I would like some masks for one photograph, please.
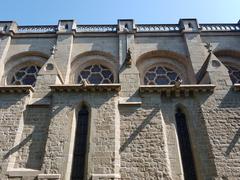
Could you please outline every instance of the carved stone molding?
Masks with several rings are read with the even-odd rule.
[[[30,85],[9,85],[5,86],[0,86],[0,93],[18,93],[29,94],[30,92],[34,92],[34,90],[32,86]]]
[[[92,180],[108,179],[120,179],[121,178],[120,174],[92,174]]]
[[[39,180],[41,179],[45,180],[46,179],[59,180],[60,180],[61,176],[60,174],[39,174],[38,177]]]
[[[119,84],[97,84],[99,85],[92,84],[88,84],[84,86],[85,85],[79,84],[73,84],[69,85],[54,85],[50,86],[51,90],[54,92],[107,92],[114,91],[119,92],[121,89],[121,85]]]
[[[178,87],[177,87],[174,85],[141,85],[140,88],[140,93],[159,93],[168,97],[173,96],[179,97],[182,96],[189,97],[187,96],[193,95],[199,93],[209,92],[211,93],[214,91],[215,85],[211,84],[198,84],[194,85],[181,85]]]

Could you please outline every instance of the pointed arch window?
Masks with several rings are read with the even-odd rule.
[[[78,116],[76,128],[75,139],[74,153],[73,160],[71,178],[71,180],[75,180],[84,179],[84,177],[86,166],[86,161],[87,143],[88,129],[89,113],[88,109],[84,104],[78,113]]]
[[[178,139],[180,148],[182,164],[184,175],[184,179],[187,180],[195,180],[197,179],[196,175],[196,171],[194,162],[193,155],[191,147],[190,139],[185,115],[179,107],[175,115],[177,130]]]

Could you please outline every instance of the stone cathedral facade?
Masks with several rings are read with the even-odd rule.
[[[42,26],[20,26],[11,21],[0,21],[0,176],[0,180],[121,180],[240,180],[240,36],[240,23],[230,24],[198,24],[197,19],[180,19],[179,24],[136,24],[130,19],[118,20],[117,25],[77,25],[74,20],[59,20],[58,25]]]

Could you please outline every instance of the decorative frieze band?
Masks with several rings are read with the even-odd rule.
[[[78,33],[106,33],[104,32],[117,33],[121,29],[119,24],[93,25],[76,25],[75,20],[60,20],[58,25],[39,25],[21,26],[17,26],[16,22],[10,21],[0,21],[0,34],[5,34],[10,32],[22,34],[49,33],[57,33],[63,29],[67,32],[75,31]],[[145,32],[149,33],[154,32],[180,32],[184,29],[180,22],[179,24],[133,24],[133,27],[137,27],[134,32],[139,32],[143,33]],[[197,23],[196,29],[200,31],[205,32],[240,32],[240,23],[222,24],[198,24],[196,19],[193,21]],[[131,32],[127,24],[124,31]],[[189,23],[188,28],[192,28],[193,24]],[[187,22],[190,19],[186,19]],[[190,21],[192,22],[191,18]]]
[[[0,93],[20,93],[29,94],[30,92],[34,92],[34,90],[32,86],[30,85],[9,85],[5,86],[0,86]]]
[[[140,86],[140,93],[159,93],[168,97],[173,96],[179,97],[181,96],[185,96],[185,97],[189,96],[193,94],[199,93],[210,92],[212,93],[214,91],[215,85],[211,84],[198,84],[196,85],[181,85],[177,87],[178,86],[172,85],[144,85]]]
[[[92,84],[85,85],[79,84],[74,84],[70,85],[54,85],[50,86],[50,87],[53,92],[107,92],[114,91],[119,92],[121,89],[121,85],[119,84],[100,84],[96,85]]]

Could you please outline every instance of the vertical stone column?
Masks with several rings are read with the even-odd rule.
[[[119,81],[121,85],[120,99],[120,103],[124,104],[129,102],[133,102],[140,101],[138,95],[138,89],[140,84],[139,73],[136,67],[135,63],[134,46],[134,34],[136,30],[135,25],[133,20],[119,20],[118,23],[119,45],[119,58],[120,68],[119,77]]]
[[[197,74],[204,62],[207,56],[207,52],[206,49],[203,44],[200,35],[200,28],[198,23],[196,19],[180,19],[179,24],[182,31],[181,31],[185,40],[189,56],[189,58],[192,64],[193,68],[195,74]],[[196,82],[196,79],[193,77],[194,78],[190,80],[194,83]]]
[[[76,24],[74,20],[60,20],[58,24],[58,29],[57,34],[58,34],[56,47],[55,60],[60,72],[61,72],[63,78],[63,82],[66,83],[67,83],[69,82],[70,66],[71,55],[72,51],[73,41],[73,36],[76,30]]]
[[[221,140],[223,143],[227,136],[224,132],[224,128],[228,127],[231,121],[225,120],[226,116],[231,116],[231,114],[227,114],[229,110],[224,110],[228,108],[224,103],[230,101],[235,98],[235,94],[231,90],[232,83],[228,73],[228,69],[222,63],[212,52],[211,46],[209,43],[207,47],[202,41],[200,34],[200,28],[198,24],[196,19],[180,19],[180,24],[182,31],[187,47],[189,55],[193,68],[195,74],[198,79],[201,74],[208,77],[210,83],[216,85],[216,87],[213,94],[206,98],[206,96],[197,96],[200,107],[200,112],[203,117],[203,122],[206,129],[201,130],[202,132],[206,130],[209,143],[207,146],[209,150],[210,154],[207,160],[204,165],[206,167],[201,167],[203,172],[206,177],[210,177],[216,179],[224,174],[223,168],[227,169],[223,162],[222,164],[222,158],[226,163],[226,155],[223,159],[223,154],[219,155],[222,151],[223,147],[219,148],[220,141],[216,143],[215,139],[221,134]],[[219,113],[225,114],[220,116],[219,117]]]
[[[5,60],[9,47],[10,47],[11,39],[12,36],[17,29],[17,25],[16,22],[12,21],[1,21],[0,24],[0,61],[1,65],[0,68],[0,72],[1,84],[4,84],[4,82],[2,82],[2,77],[4,73],[4,67],[6,59]]]

